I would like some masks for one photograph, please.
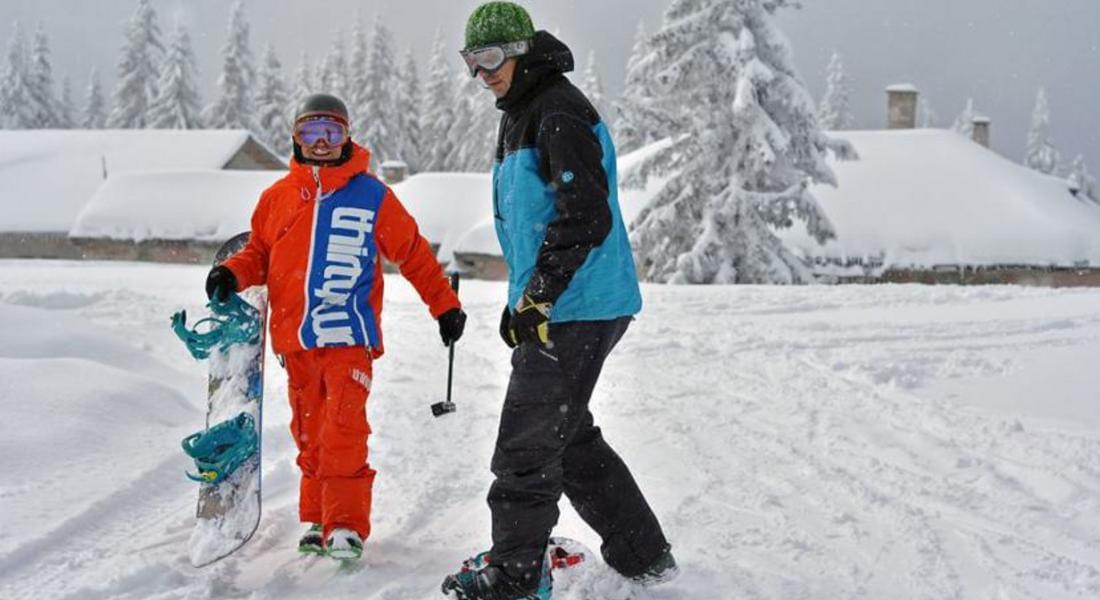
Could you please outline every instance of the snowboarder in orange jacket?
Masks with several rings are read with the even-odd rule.
[[[375,473],[367,461],[367,439],[371,430],[366,419],[366,402],[372,382],[372,362],[383,354],[381,319],[383,290],[381,258],[395,263],[437,319],[443,343],[449,345],[461,338],[466,317],[427,241],[420,235],[416,222],[385,184],[368,172],[370,153],[349,138],[350,119],[344,102],[333,96],[318,93],[305,99],[296,114],[293,134],[294,154],[289,173],[263,192],[252,216],[250,241],[242,251],[211,270],[206,283],[207,295],[224,300],[231,291],[240,291],[254,285],[268,285],[272,349],[286,365],[293,416],[291,429],[299,451],[297,463],[301,469],[299,517],[311,526],[299,544],[301,552],[324,554],[340,559],[358,558],[370,530],[371,489]]]

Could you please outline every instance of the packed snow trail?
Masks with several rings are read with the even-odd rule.
[[[1100,410],[1100,290],[894,286],[769,288],[643,286],[646,307],[609,360],[592,404],[607,437],[626,459],[665,526],[684,574],[671,585],[639,593],[598,563],[557,588],[555,599],[792,598],[1093,598],[1100,595]],[[189,466],[178,440],[202,424],[206,366],[191,359],[169,330],[168,317],[180,307],[200,315],[205,268],[121,263],[0,261],[0,406],[5,414],[0,491],[0,598],[362,598],[395,600],[437,598],[439,581],[465,557],[489,545],[488,464],[507,378],[509,352],[496,336],[503,284],[467,280],[461,293],[471,319],[456,352],[455,397],[459,413],[434,420],[428,407],[446,395],[446,350],[416,293],[399,277],[388,277],[384,318],[387,354],[376,366],[370,410],[372,464],[377,470],[372,531],[361,566],[342,570],[332,560],[297,556],[296,477],[284,372],[268,368],[264,436],[264,517],[257,535],[239,553],[205,570],[188,566],[186,543],[193,520],[195,487],[182,475]],[[596,548],[599,543],[565,501],[558,532]]]

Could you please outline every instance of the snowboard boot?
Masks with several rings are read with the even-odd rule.
[[[655,561],[640,574],[630,578],[633,581],[644,586],[653,586],[665,583],[674,580],[679,574],[680,570],[670,550],[666,550]]]
[[[363,544],[359,534],[351,530],[343,528],[337,528],[331,532],[326,543],[326,548],[328,556],[338,560],[352,560],[361,558],[363,548]]]
[[[442,585],[442,592],[458,600],[549,600],[551,591],[548,576],[542,581],[535,579],[535,587],[526,586],[523,582],[508,575],[502,568],[491,565],[478,570],[464,570],[446,577]]]
[[[304,555],[325,555],[322,525],[314,523],[299,540],[298,551]]]

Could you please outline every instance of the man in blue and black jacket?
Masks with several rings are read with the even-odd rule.
[[[625,464],[603,438],[587,405],[605,360],[642,305],[631,249],[618,203],[615,149],[605,124],[586,97],[563,75],[573,69],[572,52],[549,32],[535,31],[526,10],[511,2],[490,2],[477,8],[467,23],[464,58],[472,76],[479,76],[503,112],[493,173],[493,206],[496,230],[509,271],[508,302],[501,316],[500,335],[513,350],[512,369],[491,467],[496,478],[489,492],[493,544],[488,565],[447,577],[442,588],[462,599],[549,598],[550,581],[544,559],[550,534],[559,517],[557,502],[564,492],[580,515],[603,539],[601,550],[607,564],[626,577],[646,584],[667,580],[678,572],[662,529]]]

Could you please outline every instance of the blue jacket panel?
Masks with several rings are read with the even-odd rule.
[[[509,152],[493,166],[493,189],[496,230],[509,271],[509,306],[515,307],[531,280],[550,223],[560,217],[556,202],[561,189],[571,183],[572,173],[567,170],[549,182],[543,177],[545,160],[537,146]],[[606,176],[606,201],[611,217],[610,228],[602,243],[591,249],[565,289],[552,305],[551,323],[585,320],[605,320],[638,314],[642,304],[632,252],[618,202],[615,148],[605,125],[599,121],[592,129],[602,151],[600,166]]]

